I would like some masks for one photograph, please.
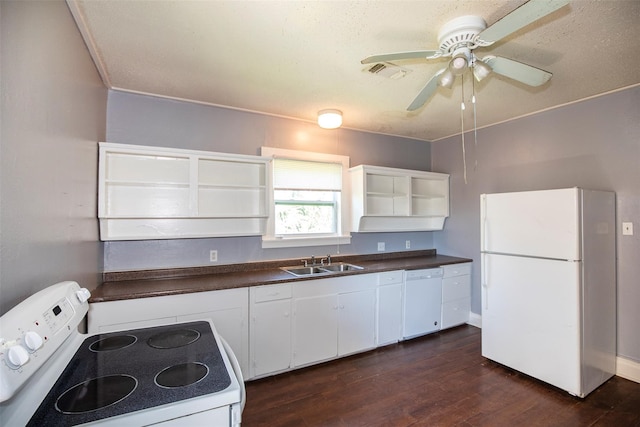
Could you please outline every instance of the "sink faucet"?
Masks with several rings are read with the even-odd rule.
[[[311,256],[310,260],[311,266],[315,266],[316,265],[316,261],[315,256]],[[303,262],[305,268],[309,266],[309,261],[305,259],[302,259],[301,262]]]
[[[323,267],[326,260],[328,266],[329,265],[331,264],[331,256],[329,253],[326,258],[322,258],[321,260],[321,264]]]

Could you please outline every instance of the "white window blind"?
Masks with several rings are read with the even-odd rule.
[[[303,190],[341,191],[342,187],[342,164],[337,163],[306,161],[290,159],[274,158],[274,167],[273,184],[275,189]]]

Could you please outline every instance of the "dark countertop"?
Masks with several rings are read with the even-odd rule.
[[[359,270],[320,276],[297,277],[280,269],[285,266],[302,266],[300,260],[284,260],[203,267],[104,273],[104,282],[91,292],[90,303],[94,303],[199,292],[303,281],[336,276],[374,273],[397,270],[412,270],[438,267],[443,265],[472,262],[471,259],[437,254],[435,250],[421,250],[380,254],[341,256],[332,256],[332,263],[343,262],[356,264],[364,268]]]

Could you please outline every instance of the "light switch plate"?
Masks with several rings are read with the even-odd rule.
[[[633,235],[633,223],[631,222],[623,222],[622,225],[622,234],[625,235]]]

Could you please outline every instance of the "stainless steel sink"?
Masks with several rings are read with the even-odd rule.
[[[357,270],[361,270],[364,268],[359,266],[351,264],[343,263],[335,263],[337,264],[333,264],[322,266],[320,268],[333,272],[344,272]]]
[[[326,274],[330,272],[324,270],[319,267],[315,267],[311,266],[312,267],[282,267],[281,269],[295,276],[304,276],[320,274]]]
[[[300,267],[296,266],[292,267],[281,267],[282,270],[296,276],[323,275],[340,272],[345,272],[358,270],[362,270],[363,267],[351,264],[343,263],[336,263],[327,265]]]

